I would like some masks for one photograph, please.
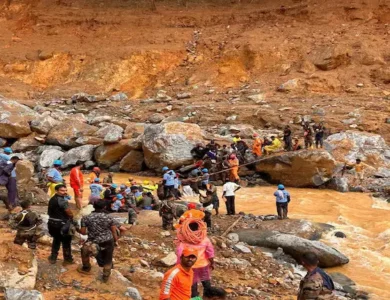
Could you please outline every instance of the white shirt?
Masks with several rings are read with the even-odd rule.
[[[225,192],[225,196],[234,196],[235,194],[235,190],[240,187],[240,186],[233,182],[228,182],[223,185],[223,192]]]

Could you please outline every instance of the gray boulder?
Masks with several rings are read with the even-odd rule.
[[[44,115],[46,116],[41,116],[31,121],[30,126],[32,131],[36,132],[40,134],[46,134],[54,127],[60,123],[60,122],[56,120],[49,115]]]
[[[139,292],[135,287],[128,287],[126,292],[125,295],[130,298],[134,300],[142,300],[142,297]]]
[[[191,153],[190,153],[195,144],[203,141],[203,133],[199,125],[179,122],[171,122],[160,124],[146,126],[143,138],[143,148],[146,165],[150,168],[160,170],[162,166],[167,166],[171,168],[175,168],[192,163],[193,159]]]
[[[49,150],[57,150],[62,151],[62,148],[59,146],[47,145],[44,145],[37,147],[35,151],[37,155],[38,154],[42,154],[44,152],[42,151]]]
[[[318,255],[320,267],[333,267],[342,265],[348,263],[349,259],[344,255],[335,249],[324,244],[318,241],[312,241],[289,234],[284,234],[274,231],[265,231],[248,230],[237,232],[241,241],[253,246],[265,247],[273,249],[282,248],[285,253],[291,255],[295,260],[299,261],[303,254],[307,252],[314,252]]]
[[[63,162],[63,166],[66,167],[70,166],[75,165],[77,161],[81,161],[85,162],[91,160],[92,160],[94,152],[95,146],[93,145],[82,145],[84,146],[77,147],[70,150],[63,154],[61,158]]]
[[[61,151],[54,149],[47,149],[49,150],[44,150],[40,156],[39,161],[39,168],[48,168],[52,166],[54,161],[60,158],[65,153]]]
[[[119,142],[122,138],[123,131],[124,131],[122,127],[113,124],[109,124],[109,125],[103,127],[96,132],[96,136],[99,138],[103,138],[104,142],[107,143],[114,143]]]
[[[39,291],[35,290],[26,290],[10,288],[5,289],[5,299],[8,300],[44,300],[43,296]]]
[[[149,117],[148,121],[151,123],[156,124],[162,122],[165,118],[165,116],[159,113],[156,113]]]

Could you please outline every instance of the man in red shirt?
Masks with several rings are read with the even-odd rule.
[[[180,263],[166,272],[161,286],[160,295],[159,300],[189,300],[191,297],[191,289],[193,281],[193,272],[192,267],[195,263],[197,259],[197,253],[195,249],[191,248],[187,248],[183,250],[180,260]]]
[[[81,171],[85,163],[81,161],[77,161],[75,167],[72,168],[70,172],[70,185],[74,191],[75,200],[77,208],[80,209],[82,208],[83,188],[84,179],[83,181],[83,175]]]

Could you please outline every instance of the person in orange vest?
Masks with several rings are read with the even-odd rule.
[[[196,209],[196,204],[194,203],[189,203],[187,206],[187,211],[185,211],[179,219],[177,224],[174,225],[174,226],[177,230],[185,220],[190,218],[193,219],[197,219],[202,220],[205,218],[205,214],[203,211]]]
[[[252,151],[257,157],[262,156],[262,142],[257,133],[254,133],[253,136],[254,141],[252,149]]]
[[[83,175],[81,171],[81,170],[84,166],[84,162],[80,161],[77,161],[75,167],[72,168],[70,172],[70,185],[74,191],[74,195],[77,209],[81,209],[82,208],[83,188],[83,182],[84,184]]]
[[[100,178],[101,171],[99,167],[94,167],[88,177],[88,183],[94,183],[95,178]]]
[[[229,162],[230,170],[230,180],[233,182],[239,182],[240,178],[238,174],[239,165],[239,161],[236,156],[235,154],[231,154],[228,161]]]
[[[180,258],[180,263],[175,266],[165,273],[161,287],[160,293],[159,300],[179,300],[190,299],[191,297],[194,274],[192,268],[197,260],[198,255],[196,249],[187,248],[182,251]]]

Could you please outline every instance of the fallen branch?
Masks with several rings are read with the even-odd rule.
[[[221,237],[225,237],[230,231],[231,230],[232,230],[235,225],[241,220],[243,216],[241,215],[232,225],[228,227],[228,228],[221,236]]]

